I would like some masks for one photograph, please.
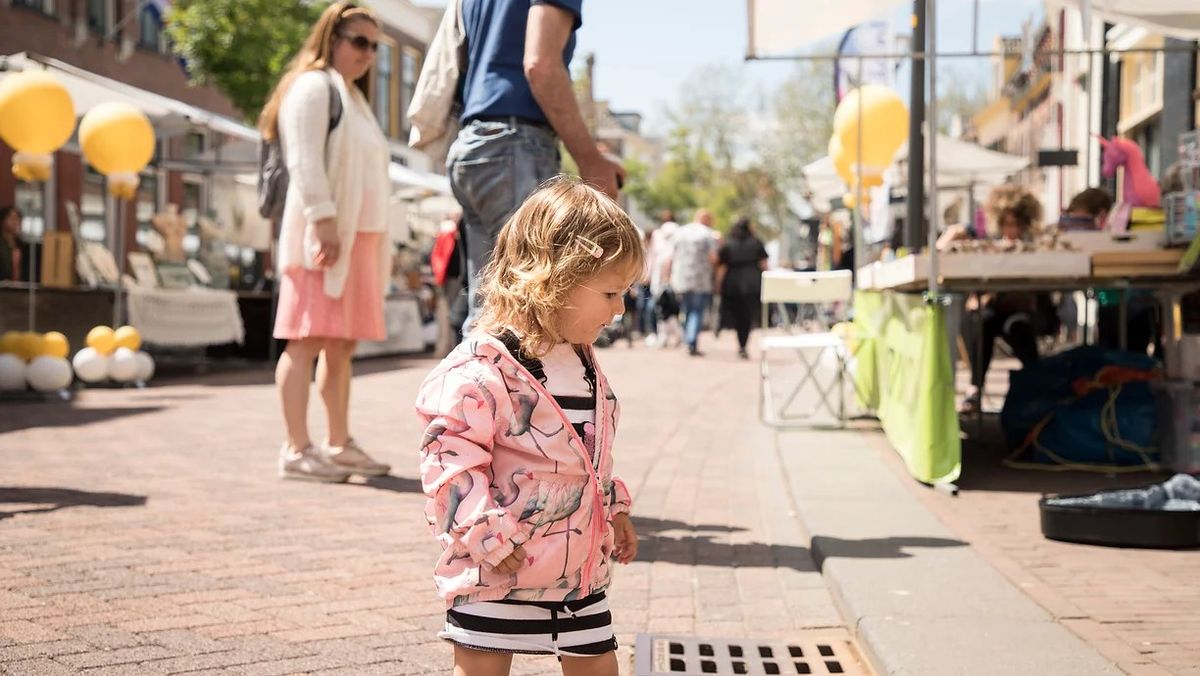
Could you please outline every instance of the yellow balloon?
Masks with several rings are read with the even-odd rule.
[[[880,186],[883,182],[883,177],[879,174],[868,174],[862,177],[861,183],[864,188],[871,188]]]
[[[852,181],[852,162],[850,157],[846,154],[839,138],[835,134],[830,139],[827,150],[830,158],[838,175],[844,182],[849,183]]]
[[[136,352],[140,349],[142,340],[139,332],[136,328],[127,325],[119,328],[114,332],[114,342],[116,347],[124,347]]]
[[[25,153],[46,154],[55,151],[69,139],[75,126],[75,108],[68,92],[56,78],[45,72],[31,71],[8,75],[0,84],[0,139],[17,151]]]
[[[909,114],[907,108],[897,94],[888,87],[876,85],[865,85],[849,93],[838,106],[834,118],[835,133],[853,166],[859,159],[859,146],[860,134],[862,143],[861,163],[875,172],[882,171],[890,164],[896,152],[907,138]]]
[[[102,355],[106,355],[112,352],[116,348],[114,332],[109,326],[95,326],[88,334],[86,338],[86,344]]]
[[[0,354],[16,354],[18,347],[19,333],[15,331],[7,331],[0,335]]]
[[[843,195],[842,201],[844,206],[848,209],[855,209],[857,206],[857,200],[854,192],[848,192]]]
[[[56,331],[47,333],[42,336],[42,341],[40,355],[62,358],[66,358],[70,351],[69,342],[64,334]]]
[[[81,149],[88,162],[98,171],[107,176],[118,174],[136,174],[144,168],[153,155],[155,140],[153,128],[145,114],[130,104],[117,102],[99,104],[84,115],[79,127],[79,138]]]
[[[25,361],[29,361],[40,355],[42,348],[42,335],[32,332],[21,332],[18,337],[16,355]]]

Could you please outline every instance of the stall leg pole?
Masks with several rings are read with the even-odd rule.
[[[37,240],[32,240],[30,246],[30,259],[27,269],[29,270],[28,289],[28,331],[32,332],[36,332],[36,307],[38,276],[38,258],[37,254],[38,248],[38,244]]]
[[[1128,302],[1129,294],[1128,290],[1122,289],[1120,295],[1118,321],[1118,348],[1123,351],[1128,350],[1127,337]]]
[[[112,325],[114,329],[122,325],[123,309],[123,286],[124,258],[125,199],[115,198],[116,224],[114,254],[117,265],[117,278],[114,293],[113,316]]]

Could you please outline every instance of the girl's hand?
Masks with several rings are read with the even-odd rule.
[[[526,553],[521,545],[517,545],[509,556],[494,567],[494,571],[505,575],[514,574],[519,571],[524,564]]]
[[[319,267],[330,268],[335,264],[340,254],[340,242],[337,230],[336,222],[332,217],[321,220],[314,224],[314,233],[319,247],[314,257],[314,261]]]
[[[633,561],[636,556],[638,548],[638,543],[636,531],[627,513],[618,513],[613,515],[612,522],[614,530],[614,545],[613,558],[622,564],[627,564]]]

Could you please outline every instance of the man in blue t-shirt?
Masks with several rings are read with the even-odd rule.
[[[582,178],[615,199],[625,170],[600,150],[588,131],[576,100],[568,69],[575,47],[575,31],[582,25],[581,0],[461,0],[467,52],[467,68],[462,80],[463,128],[449,150],[447,162],[452,189],[463,210],[467,239],[470,314],[465,328],[469,328],[476,316],[478,275],[490,259],[498,230],[539,183],[559,173],[558,142],[560,138],[579,167]]]

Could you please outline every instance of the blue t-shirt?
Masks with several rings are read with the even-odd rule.
[[[564,66],[569,66],[575,47],[575,32],[581,25],[581,0],[463,0],[462,7],[468,55],[468,67],[463,83],[462,99],[463,103],[462,122],[481,116],[515,116],[544,123],[547,118],[534,99],[524,73],[525,35],[529,9],[533,4],[552,4],[575,14],[574,26],[563,52]]]

